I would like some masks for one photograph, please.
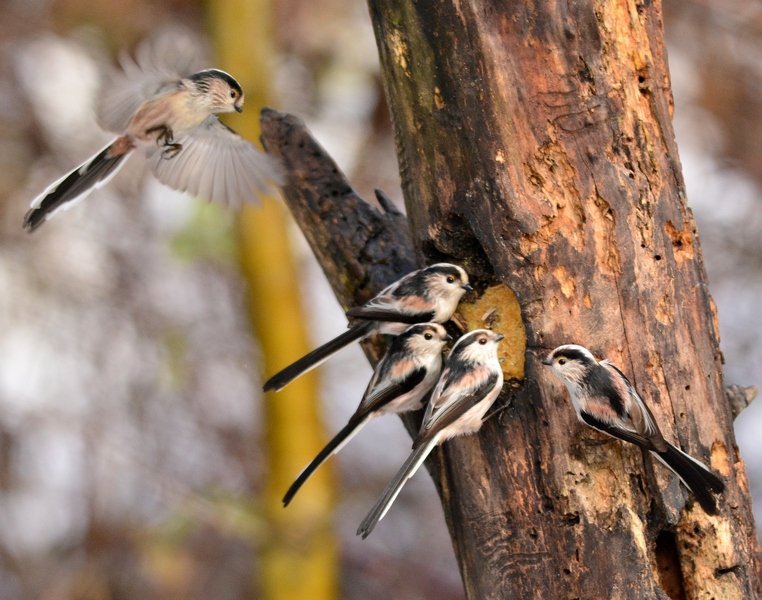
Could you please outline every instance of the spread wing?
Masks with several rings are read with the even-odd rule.
[[[168,92],[175,88],[179,79],[190,75],[202,69],[207,64],[202,58],[202,45],[198,39],[192,36],[188,32],[171,29],[153,39],[137,46],[135,60],[125,54],[120,57],[121,70],[105,66],[96,109],[96,117],[99,125],[105,130],[119,135],[123,134],[141,103],[147,99]]]
[[[273,184],[281,185],[283,179],[282,168],[278,160],[259,151],[249,142],[221,123],[213,114],[190,133],[175,141],[182,145],[182,150],[172,158],[165,158],[161,150],[152,146],[146,151],[151,169],[159,181],[172,188],[206,200],[218,202],[226,206],[240,207],[243,201],[257,201],[259,193],[274,193]]]

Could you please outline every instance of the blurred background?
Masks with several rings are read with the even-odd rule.
[[[289,393],[262,397],[261,378],[287,363],[286,354],[323,342],[344,328],[346,321],[306,243],[275,200],[237,217],[164,188],[148,175],[142,160],[131,160],[110,185],[30,237],[19,226],[31,198],[109,141],[92,116],[101,68],[145,38],[180,28],[203,39],[214,66],[228,70],[244,85],[248,109],[226,122],[250,139],[257,138],[258,107],[264,103],[301,116],[367,200],[376,186],[402,202],[392,132],[380,81],[376,47],[363,0],[125,0],[0,0],[0,600],[235,599],[457,599],[465,597],[433,483],[425,475],[413,478],[384,522],[365,543],[354,535],[357,523],[407,455],[410,440],[398,419],[376,420],[283,510],[278,501],[295,475],[352,413],[372,372],[358,347],[342,353]],[[762,280],[762,5],[750,0],[665,0],[665,20],[675,101],[675,127],[691,205],[698,224],[712,292],[718,306],[727,383],[762,383],[762,319],[758,318]],[[735,428],[757,504],[762,507],[762,401],[741,414]]]

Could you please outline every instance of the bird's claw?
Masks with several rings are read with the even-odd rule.
[[[167,160],[174,158],[182,149],[182,144],[178,143],[166,143],[164,149],[162,152],[162,157]]]
[[[163,125],[146,130],[146,134],[149,135],[156,132],[159,132],[156,138],[157,147],[165,148],[173,146],[174,137],[172,129],[168,126]]]
[[[172,146],[174,140],[172,128],[165,126],[162,131],[157,138],[157,145],[161,146],[166,147]]]

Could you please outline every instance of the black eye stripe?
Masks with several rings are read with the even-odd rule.
[[[582,352],[576,349],[572,348],[567,348],[557,354],[556,357],[557,359],[564,358],[568,360],[576,360],[584,363],[586,357]]]

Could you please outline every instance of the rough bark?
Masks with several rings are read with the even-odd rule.
[[[383,212],[368,203],[355,192],[334,161],[311,135],[299,118],[264,108],[261,119],[262,142],[267,151],[281,159],[289,178],[283,189],[285,201],[318,260],[340,303],[346,309],[363,304],[402,275],[417,268],[406,218],[383,193],[378,195]],[[369,345],[371,359],[379,359],[378,347]]]
[[[480,435],[448,444],[442,484],[444,504],[468,594],[470,598],[754,598],[760,593],[760,558],[744,467],[735,445],[730,407],[724,396],[718,328],[692,216],[686,205],[683,180],[671,122],[672,103],[659,2],[537,0],[533,2],[369,0],[393,122],[415,252],[422,263],[445,259],[463,264],[482,284],[515,293],[522,310],[528,348],[524,382],[506,418],[487,424]],[[728,483],[719,518],[707,517],[671,475],[635,448],[616,442],[601,444],[603,437],[577,423],[563,387],[538,361],[551,347],[575,341],[620,365],[648,402],[667,437],[721,473]]]
[[[545,508],[522,523],[508,520],[508,513],[497,518],[482,519],[483,511],[470,492],[502,496],[506,506],[524,502],[531,489],[515,493],[522,482],[507,483],[511,476],[496,475],[487,455],[490,447],[512,449],[512,441],[494,438],[502,429],[490,424],[482,435],[490,438],[477,445],[474,458],[467,451],[456,455],[449,449],[444,464],[438,452],[428,463],[450,515],[449,521],[456,551],[461,562],[467,589],[478,597],[608,598],[631,597],[687,598],[676,538],[669,526],[661,532],[664,521],[649,515],[650,526],[659,531],[651,541],[640,535],[641,554],[611,556],[614,542],[619,546],[635,516],[629,506],[619,506],[618,514],[586,525],[600,530],[595,539],[584,542],[583,547],[600,544],[585,556],[577,552],[574,540],[541,538],[547,549],[523,580],[525,585],[510,581],[518,561],[529,567],[535,555],[506,555],[483,561],[483,552],[473,553],[473,537],[480,537],[491,545],[485,552],[521,535],[530,543],[536,543],[549,513],[553,511],[552,499],[544,496]],[[309,241],[342,305],[346,307],[362,302],[414,266],[406,219],[381,197],[385,215],[359,198],[337,167],[297,118],[265,109],[262,120],[263,142],[268,151],[282,158],[290,175],[284,198]],[[463,311],[465,319],[475,323],[486,319],[492,326],[506,331],[511,327],[490,309],[504,310],[494,286]],[[622,454],[608,444],[598,450],[581,429],[582,440],[573,442],[576,458],[592,450],[596,455],[583,460],[604,467]],[[584,572],[576,575],[591,591],[563,590],[563,581],[571,576],[562,565],[556,572],[553,566],[566,561],[577,563]],[[642,584],[643,554],[649,554],[644,567],[656,570],[663,591]],[[556,517],[564,529],[578,529],[582,517],[579,513],[561,512]],[[493,581],[502,571],[507,584],[490,592],[483,580]],[[634,570],[628,589],[618,586],[619,571]],[[516,417],[516,409],[505,411],[497,423],[503,427]],[[537,462],[516,470],[534,468],[541,482],[546,470]],[[480,486],[457,480],[464,469]],[[707,588],[694,597],[726,597]],[[728,390],[728,399],[742,392],[750,401],[754,391]],[[467,526],[457,526],[457,518],[465,518],[476,530],[469,533]],[[720,567],[707,576],[721,577],[733,573]],[[643,494],[640,470],[631,475]],[[368,348],[371,360],[379,356],[379,347]],[[476,455],[484,463],[478,472],[473,465]],[[467,508],[452,509],[464,499],[470,503]],[[606,571],[616,559],[625,566]],[[485,298],[490,308],[475,309]],[[563,413],[564,401],[557,399],[556,408]],[[468,518],[469,511],[478,517],[476,523]],[[521,394],[514,401],[526,401],[528,396]],[[699,527],[692,535],[704,535]],[[728,537],[728,527],[719,528]],[[753,591],[754,581],[745,581]],[[505,459],[507,451],[496,453]],[[734,538],[722,543],[736,544]],[[653,468],[648,474],[653,484]],[[569,431],[578,431],[573,423]],[[606,452],[616,452],[607,459]],[[589,479],[584,487],[594,485]],[[643,523],[635,532],[647,527]],[[755,565],[747,567],[753,573]]]

